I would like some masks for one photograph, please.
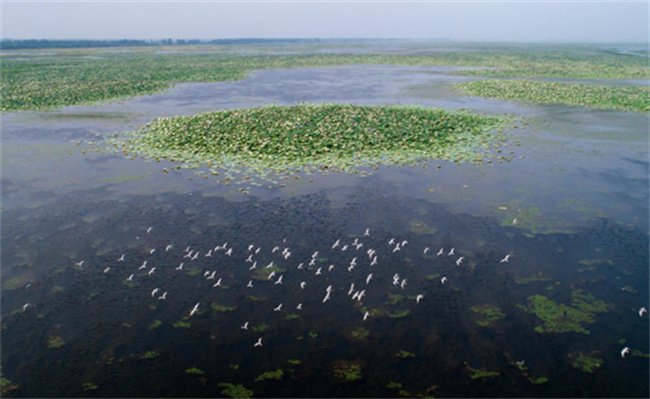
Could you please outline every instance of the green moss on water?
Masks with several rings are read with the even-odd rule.
[[[225,306],[215,303],[211,303],[211,308],[217,312],[228,312],[232,311],[236,309],[236,307],[231,307]]]
[[[148,351],[137,357],[140,359],[144,360],[153,359],[159,357],[161,354],[158,352],[154,350],[150,351]]]
[[[356,339],[361,340],[366,340],[369,334],[369,331],[363,327],[359,326],[360,327],[357,327],[351,332],[351,336]]]
[[[540,282],[549,281],[552,279],[547,277],[533,276],[534,277],[529,277],[525,278],[521,277],[515,277],[514,279],[515,283],[522,285],[528,284],[532,282]]]
[[[541,295],[533,295],[528,297],[528,306],[523,306],[519,305],[520,308],[534,314],[543,321],[543,325],[536,326],[535,331],[542,333],[553,333],[576,332],[586,334],[591,332],[584,327],[585,324],[590,324],[594,322],[594,314],[600,312],[607,312],[611,310],[613,306],[596,299],[590,294],[584,294],[582,290],[576,290],[572,292],[572,307],[565,304],[559,304]]]
[[[173,324],[174,329],[175,328],[188,328],[192,325],[191,324],[190,322],[179,321]]]
[[[287,269],[279,267],[277,264],[273,263],[272,267],[267,267],[268,265],[260,267],[259,264],[252,277],[252,278],[259,281],[269,281],[269,275],[275,271],[276,275],[287,272]]]
[[[310,331],[308,334],[311,338],[315,338],[314,339],[318,337],[318,333]]]
[[[251,327],[252,331],[258,332],[262,332],[269,328],[270,326],[267,324],[263,322],[262,323],[256,326],[253,326]]]
[[[396,354],[396,357],[403,358],[415,357],[415,354],[412,353],[404,350],[399,350],[401,351]]]
[[[239,364],[229,364],[229,368],[230,368],[234,370],[238,370],[239,368]]]
[[[384,302],[389,305],[393,305],[398,303],[405,299],[404,295],[394,294],[389,293],[388,295],[389,297],[389,301]]]
[[[394,318],[400,318],[408,316],[410,314],[410,310],[406,309],[406,310],[399,311],[391,313],[388,314],[389,317]]]
[[[254,392],[248,389],[241,385],[236,385],[229,383],[219,383],[217,386],[224,389],[221,392],[224,396],[232,398],[240,398],[244,399],[251,398]]]
[[[300,316],[294,313],[291,313],[284,317],[285,320],[294,320],[300,318]]]
[[[386,386],[391,389],[395,388],[396,389],[400,389],[402,388],[402,384],[398,382],[390,381]]]
[[[414,233],[421,234],[432,235],[438,232],[438,229],[433,227],[428,226],[426,223],[419,221],[415,220],[411,220],[410,222],[409,220],[409,230]]]
[[[284,374],[283,370],[281,369],[276,369],[278,370],[266,372],[262,374],[255,379],[256,382],[268,380],[277,380],[281,379]]]
[[[287,362],[293,365],[298,365],[302,362],[299,360],[290,359],[288,360],[287,361]]]
[[[475,305],[470,308],[471,311],[477,314],[477,318],[476,323],[481,326],[486,326],[490,325],[493,321],[499,320],[505,317],[500,308],[496,306],[485,304],[480,305]]]

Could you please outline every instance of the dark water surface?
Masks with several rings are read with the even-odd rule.
[[[226,382],[252,390],[255,397],[569,397],[648,397],[648,313],[639,316],[639,308],[648,306],[648,120],[647,115],[561,106],[524,106],[518,103],[457,96],[448,85],[471,78],[450,75],[451,68],[425,67],[352,66],[258,71],[245,81],[213,84],[179,84],[167,93],[108,105],[2,115],[2,359],[3,397],[152,397],[157,396],[222,397]],[[428,166],[384,166],[364,177],[344,174],[280,176],[272,186],[248,186],[249,195],[241,194],[243,170],[206,178],[207,168],[162,172],[173,163],[126,159],[120,154],[93,151],[104,146],[100,136],[134,129],[156,117],[271,104],[289,105],[299,102],[346,102],[360,104],[409,104],[527,116],[527,125],[511,131],[515,158],[510,162],[478,166],[431,161]],[[278,379],[259,378],[265,373],[279,370]],[[199,254],[194,261],[186,257],[186,248]],[[350,298],[359,290],[366,290],[361,300]],[[187,373],[196,367],[204,374]]]

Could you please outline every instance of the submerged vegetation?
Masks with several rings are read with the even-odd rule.
[[[467,95],[539,103],[579,105],[603,109],[609,109],[625,111],[650,112],[650,87],[619,87],[585,84],[573,84],[544,82],[527,80],[481,80],[472,82],[457,84],[453,86]]]
[[[229,165],[243,165],[259,172],[269,169],[282,173],[294,168],[308,167],[325,171],[349,171],[354,167],[396,163],[425,162],[430,158],[456,161],[491,162],[489,151],[505,145],[505,133],[498,132],[509,120],[504,117],[486,116],[417,107],[389,106],[366,106],[327,104],[316,105],[309,104],[289,107],[271,106],[267,107],[221,111],[196,115],[157,119],[137,131],[114,139],[113,146],[127,155],[144,155],[158,160],[163,158],[187,164],[204,163],[220,165],[223,170]],[[220,171],[213,169],[212,174],[219,175]],[[499,156],[505,160],[510,160],[505,156]]]

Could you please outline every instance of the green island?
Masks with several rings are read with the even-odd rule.
[[[571,360],[571,365],[575,368],[587,373],[592,373],[601,367],[604,363],[603,359],[592,356],[589,356],[583,353],[578,353],[576,354],[572,353],[568,355]]]
[[[219,383],[217,386],[224,389],[220,392],[227,397],[234,398],[251,398],[253,395],[253,391],[248,389],[241,385],[236,385],[229,383]]]
[[[376,167],[380,164],[426,163],[430,158],[456,162],[491,163],[493,158],[507,162],[514,157],[513,151],[502,156],[500,148],[507,146],[507,136],[502,130],[513,122],[507,117],[477,115],[466,112],[424,108],[416,106],[366,106],[339,104],[304,104],[295,106],[273,106],[219,111],[190,116],[159,118],[134,132],[126,132],[109,140],[112,150],[121,152],[126,156],[142,156],[157,160],[166,159],[176,163],[175,169],[206,164],[211,167],[211,175],[218,175],[231,169],[244,166],[260,174],[272,170],[278,173],[290,173],[295,169],[307,168],[310,173],[318,169],[323,172],[336,171],[353,172],[358,167]],[[266,278],[273,268],[258,270],[257,280]]]
[[[279,370],[266,372],[258,376],[255,380],[255,382],[263,381],[268,380],[277,380],[281,379],[284,374],[283,370],[281,369],[277,369]]]

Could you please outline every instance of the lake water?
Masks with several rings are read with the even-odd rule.
[[[163,94],[107,105],[2,115],[2,353],[3,397],[152,397],[157,396],[220,397],[230,384],[252,390],[254,397],[388,397],[409,396],[482,397],[648,397],[649,314],[638,315],[641,307],[649,308],[648,237],[648,115],[561,106],[526,106],[513,102],[463,97],[453,92],[449,84],[474,79],[452,75],[453,68],[428,67],[350,66],[257,71],[244,81],[210,84],[180,84]],[[478,166],[431,160],[428,166],[381,166],[365,175],[329,174],[278,176],[273,184],[247,187],[249,194],[243,194],[245,169],[208,177],[208,168],[162,171],[175,165],[102,151],[102,137],[133,129],[157,117],[272,104],[288,105],[302,102],[333,102],[363,104],[411,104],[527,117],[526,124],[509,132],[513,161]],[[360,300],[351,296],[365,289]]]

